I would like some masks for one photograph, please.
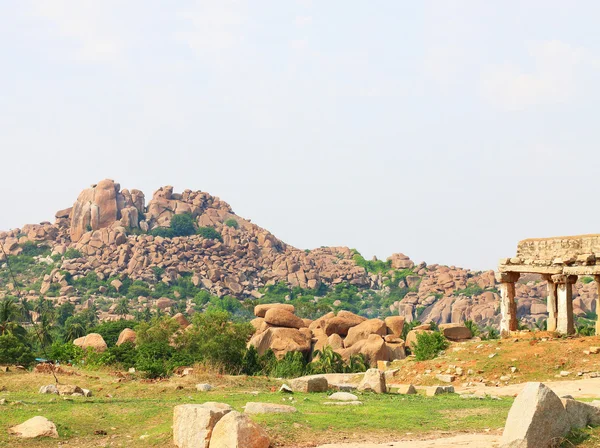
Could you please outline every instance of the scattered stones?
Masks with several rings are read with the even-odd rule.
[[[293,392],[292,388],[286,384],[284,384],[280,387],[279,392],[283,393],[287,393],[292,394]]]
[[[443,382],[450,383],[455,381],[455,377],[454,375],[446,374],[437,374],[436,377],[438,380]]]
[[[452,386],[431,386],[426,389],[426,395],[429,396],[433,396],[437,395],[450,393],[454,393],[454,387]]]
[[[408,385],[399,385],[397,389],[397,394],[408,395],[417,394],[417,391],[414,385],[410,384]]]
[[[42,394],[59,394],[59,392],[56,385],[54,384],[49,384],[51,385],[43,386],[39,389],[39,393]]]
[[[250,414],[258,414],[281,413],[292,413],[297,412],[297,409],[293,406],[277,404],[267,403],[252,402],[248,402],[245,407],[245,413]]]
[[[9,428],[8,433],[21,438],[32,438],[47,437],[56,438],[59,436],[55,424],[46,418],[41,416],[36,416],[19,425]]]

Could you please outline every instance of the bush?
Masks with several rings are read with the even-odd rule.
[[[5,364],[13,364],[28,367],[34,362],[35,358],[30,347],[26,345],[17,338],[11,334],[7,333],[0,337],[0,365]]]
[[[175,214],[171,219],[170,228],[173,232],[173,236],[188,236],[192,235],[196,233],[196,225],[194,219],[190,213]]]
[[[163,227],[156,227],[149,232],[150,235],[156,237],[168,238],[172,238],[175,236],[173,231],[171,228]]]
[[[114,346],[118,340],[120,333],[126,328],[130,328],[133,324],[131,321],[124,320],[111,321],[113,322],[107,321],[102,323],[89,330],[88,333],[97,333],[101,335],[109,347]]]
[[[226,220],[224,224],[229,227],[231,227],[237,229],[239,228],[239,224],[236,219],[230,218]]]
[[[53,343],[48,352],[49,360],[65,363],[71,363],[76,364],[82,359],[84,352],[82,348],[75,345],[69,342],[65,343],[57,342]]]
[[[280,378],[294,378],[302,376],[307,373],[307,364],[306,360],[301,352],[288,352],[281,360],[277,361],[269,373],[269,376]]]
[[[64,255],[63,255],[65,259],[74,259],[83,257],[82,253],[76,249],[72,248],[70,248],[65,251]]]
[[[135,346],[132,342],[129,341],[124,343],[119,346],[114,346],[109,348],[108,350],[110,354],[114,359],[114,361],[122,366],[122,367],[127,369],[136,365],[137,356],[137,352]]]
[[[33,242],[29,241],[19,245],[23,249],[21,254],[25,256],[32,257],[43,255],[49,255],[50,250],[47,245],[39,245]]]
[[[136,361],[136,369],[144,373],[144,376],[148,378],[156,378],[167,377],[171,374],[168,362],[172,356],[174,350],[167,341],[161,341],[142,344],[138,346]]]
[[[215,239],[221,241],[222,241],[222,237],[221,235],[215,228],[211,227],[200,227],[197,232],[199,235],[206,239]]]
[[[446,349],[449,345],[448,341],[444,337],[441,333],[437,332],[427,333],[429,332],[419,332],[416,336],[417,341],[412,347],[413,354],[415,355],[417,361],[421,361],[433,359],[442,351]]]
[[[247,349],[242,360],[241,365],[241,373],[249,376],[256,375],[262,372],[262,367],[258,353],[256,349],[252,344]]]
[[[231,315],[224,311],[208,311],[203,313],[196,313],[193,318],[193,326],[191,330],[185,332],[180,341],[181,350],[194,356],[195,361],[206,363],[230,373],[239,373],[242,368],[242,362],[246,349],[246,342],[255,329],[248,323],[235,323],[231,321]]]

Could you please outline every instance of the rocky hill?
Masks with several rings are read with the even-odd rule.
[[[0,241],[16,267],[28,300],[46,297],[59,304],[69,302],[83,308],[95,302],[101,305],[103,319],[117,319],[115,301],[121,297],[130,298],[129,313],[147,308],[177,308],[193,311],[195,295],[201,290],[220,298],[231,296],[243,301],[264,301],[277,291],[287,300],[301,300],[324,310],[351,309],[368,316],[402,315],[409,321],[447,323],[473,320],[482,326],[498,324],[499,318],[498,296],[493,271],[478,272],[452,266],[417,264],[402,254],[393,254],[387,261],[365,260],[355,250],[345,247],[325,247],[312,250],[300,250],[285,243],[266,230],[235,214],[229,204],[205,192],[187,190],[176,194],[170,186],[159,188],[147,203],[144,193],[135,189],[121,189],[120,184],[106,179],[84,190],[71,207],[57,212],[54,223],[44,222],[0,233]],[[545,317],[545,284],[538,279],[524,277],[518,285],[519,317],[530,324]],[[595,287],[581,282],[576,288],[575,311],[581,317],[595,312]],[[190,215],[196,231],[185,236],[176,236],[162,231],[170,228],[174,215]],[[0,273],[0,295],[13,295],[15,287],[4,265]]]

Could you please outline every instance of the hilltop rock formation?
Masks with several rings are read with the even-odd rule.
[[[375,291],[392,315],[401,317],[407,322],[459,323],[469,319],[481,325],[497,325],[499,321],[499,298],[493,271],[479,272],[452,266],[417,264],[406,255],[397,252],[388,258],[389,272],[369,271],[356,260],[356,252],[346,247],[326,247],[305,251],[288,245],[266,230],[235,214],[229,204],[205,192],[188,190],[178,193],[170,186],[159,187],[147,204],[144,193],[135,189],[122,189],[119,183],[107,178],[82,191],[73,206],[56,212],[54,223],[44,222],[0,233],[0,241],[8,255],[20,255],[26,242],[50,246],[53,255],[64,255],[70,248],[80,252],[82,257],[66,257],[49,273],[40,279],[42,287],[27,294],[32,300],[51,291],[58,292],[57,304],[69,302],[79,305],[78,290],[71,282],[93,272],[102,280],[114,278],[120,283],[126,278],[143,281],[152,286],[160,282],[172,284],[183,276],[188,276],[194,285],[220,297],[231,295],[241,300],[262,298],[261,288],[282,282],[290,286],[317,291],[323,285],[331,288],[346,283],[364,291]],[[516,289],[518,318],[533,323],[546,317],[546,284],[535,277],[522,276]],[[149,234],[156,228],[169,226],[174,215],[189,213],[198,227],[211,227],[220,234],[220,239],[207,238],[200,235],[166,238]],[[321,327],[320,341],[333,336],[332,344],[340,343],[335,336],[346,337],[350,328],[362,322],[363,317],[339,313]],[[574,289],[574,314],[580,316],[596,312],[596,285],[579,282]],[[168,310],[175,304],[171,299],[141,297],[136,304]],[[100,315],[102,320],[119,319],[112,309]],[[290,327],[298,331],[308,326],[294,318]],[[2,285],[0,296],[10,291],[9,285]],[[261,329],[273,325],[267,321],[261,321]],[[295,336],[296,343],[305,346],[301,336]],[[279,339],[272,331],[268,337]],[[259,316],[265,318],[266,309]]]

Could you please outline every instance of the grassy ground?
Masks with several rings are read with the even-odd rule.
[[[41,447],[58,445],[56,440],[21,441],[7,435],[6,429],[37,415],[45,416],[57,424],[61,442],[78,447],[122,446],[148,446],[165,447],[172,446],[172,410],[177,404],[216,401],[228,403],[240,412],[247,402],[254,401],[291,404],[299,410],[296,414],[263,415],[252,417],[267,429],[277,446],[306,446],[337,441],[389,441],[406,437],[407,433],[428,436],[450,433],[491,430],[495,432],[502,428],[512,400],[466,400],[454,395],[437,397],[363,394],[359,394],[364,405],[343,407],[322,405],[328,394],[306,394],[282,395],[276,391],[281,382],[261,378],[231,377],[215,377],[177,378],[157,383],[144,383],[139,380],[120,382],[108,372],[91,372],[79,371],[80,375],[59,377],[62,384],[76,384],[94,391],[94,398],[78,397],[66,400],[55,395],[39,395],[37,391],[41,385],[53,383],[53,378],[48,375],[30,373],[16,373],[0,374],[0,397],[7,399],[8,404],[0,407],[0,446]],[[217,386],[215,390],[207,393],[196,392],[194,385],[199,382],[208,382]],[[95,435],[94,431],[105,431],[107,435]]]

